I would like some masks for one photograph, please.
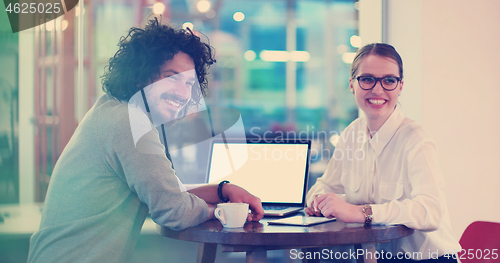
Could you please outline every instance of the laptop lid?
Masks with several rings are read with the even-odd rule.
[[[311,140],[295,139],[277,139],[212,139],[208,164],[207,183],[217,183],[223,180],[227,180],[245,189],[261,199],[263,206],[275,205],[301,208],[305,207],[306,194],[309,171],[311,144]]]

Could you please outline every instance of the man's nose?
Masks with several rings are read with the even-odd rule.
[[[179,96],[186,99],[190,97],[191,95],[191,90],[192,86],[185,82],[179,83],[176,88],[174,93]]]

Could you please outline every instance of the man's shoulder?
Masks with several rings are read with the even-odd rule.
[[[83,119],[79,126],[82,131],[87,130],[85,131],[94,130],[101,136],[116,136],[130,129],[130,124],[128,112],[127,103],[114,99],[111,95],[105,94],[99,98]]]
[[[117,109],[125,110],[126,111],[128,103],[119,100],[108,94],[105,94],[99,98],[96,102],[95,105],[96,109],[104,110]]]
[[[94,113],[99,115],[101,120],[113,122],[121,122],[126,119],[128,120],[128,103],[120,101],[108,94],[106,94],[99,98],[95,105],[93,109]]]

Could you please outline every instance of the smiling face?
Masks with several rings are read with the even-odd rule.
[[[354,93],[357,105],[363,110],[368,121],[368,126],[371,132],[379,131],[378,130],[394,111],[398,98],[403,86],[403,79],[401,82],[394,90],[390,91],[384,90],[380,82],[377,82],[374,88],[369,90],[364,90],[360,88],[359,83],[355,77],[362,76],[369,76],[378,78],[390,76],[399,77],[399,65],[391,58],[374,55],[366,55],[359,65],[356,76],[350,79],[350,88]]]
[[[160,77],[144,89],[152,117],[155,124],[165,123],[178,117],[180,111],[185,108],[191,98],[193,85],[197,82],[196,76],[195,67],[192,57],[182,52],[179,52],[174,56],[172,60],[167,61],[160,69]]]

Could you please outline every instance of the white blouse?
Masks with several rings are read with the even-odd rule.
[[[431,256],[439,255],[456,253],[461,248],[452,230],[444,193],[444,182],[435,145],[420,124],[404,116],[400,109],[396,107],[395,111],[377,132],[370,138],[365,117],[361,117],[352,122],[343,132],[337,145],[333,156],[324,174],[309,191],[307,196],[308,206],[312,201],[312,197],[318,194],[328,193],[345,194],[346,202],[357,205],[372,204],[373,218],[372,224],[401,224],[416,230],[414,234],[391,242],[391,252],[422,252],[422,259],[427,259]]]

